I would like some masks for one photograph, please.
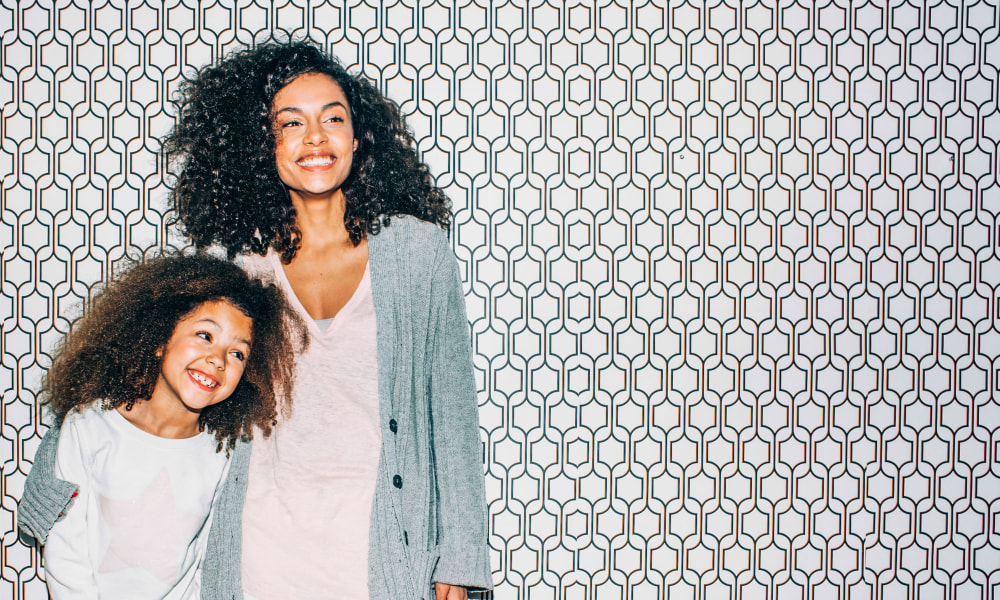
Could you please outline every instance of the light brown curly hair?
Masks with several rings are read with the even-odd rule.
[[[295,369],[295,355],[309,343],[305,328],[278,288],[255,279],[230,262],[202,254],[190,255],[162,255],[130,267],[93,297],[90,307],[55,348],[53,361],[41,383],[41,398],[61,423],[70,410],[99,401],[107,408],[124,406],[126,410],[150,397],[160,373],[161,360],[157,352],[166,346],[179,322],[206,302],[227,301],[252,320],[251,351],[240,382],[227,400],[203,409],[198,418],[199,429],[213,431],[220,447],[232,448],[238,439],[250,441],[255,425],[265,437],[270,434],[279,411],[290,407]]]

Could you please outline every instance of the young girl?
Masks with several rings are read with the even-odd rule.
[[[18,514],[19,526],[43,544],[47,583],[52,598],[199,598],[202,561],[214,521],[239,520],[240,515],[214,513],[227,471],[246,467],[229,464],[230,450],[250,440],[255,426],[266,436],[290,396],[294,374],[293,343],[303,338],[280,290],[250,278],[236,265],[211,257],[178,255],[151,259],[130,270],[96,296],[90,308],[57,349],[40,393],[57,420],[40,448]],[[52,475],[66,483],[58,495],[38,486],[35,480]],[[54,473],[48,472],[55,450]]]

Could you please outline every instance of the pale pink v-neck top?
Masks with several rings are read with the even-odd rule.
[[[368,565],[369,529],[381,441],[377,387],[376,321],[368,267],[354,295],[323,331],[314,323],[295,296],[277,256],[273,252],[259,260],[267,264],[248,265],[248,270],[271,274],[310,328],[310,347],[299,357],[291,417],[280,420],[270,439],[254,436],[243,517],[242,577],[245,594],[257,600],[327,597],[368,600]]]

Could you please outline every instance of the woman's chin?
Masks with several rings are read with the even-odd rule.
[[[326,201],[338,199],[344,195],[339,183],[334,186],[326,185],[304,186],[297,188],[289,188],[289,192],[294,201],[297,199],[304,202],[313,202]]]

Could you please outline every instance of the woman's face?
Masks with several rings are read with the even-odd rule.
[[[328,197],[339,192],[351,169],[353,152],[357,147],[347,98],[338,83],[325,74],[308,73],[296,77],[275,95],[272,106],[273,122],[276,139],[276,165],[279,176],[295,200]]]

